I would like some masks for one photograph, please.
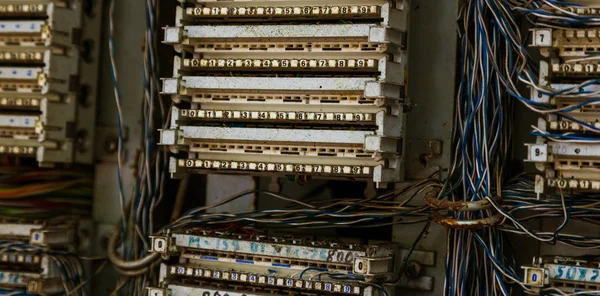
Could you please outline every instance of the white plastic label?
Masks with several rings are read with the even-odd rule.
[[[529,161],[538,162],[547,162],[548,160],[548,149],[547,145],[543,144],[538,144],[540,145],[533,145],[529,146]]]
[[[550,29],[536,29],[538,30],[534,30],[534,35],[533,42],[532,46],[547,47],[553,46],[552,45],[552,30]]]

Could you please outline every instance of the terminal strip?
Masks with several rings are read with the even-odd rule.
[[[0,0],[0,117],[7,118],[22,116],[30,116],[29,125],[17,132],[14,127],[0,122],[0,154],[23,157],[35,158],[41,166],[51,166],[55,163],[70,163],[77,159],[76,136],[79,120],[77,113],[82,78],[80,56],[82,38],[85,34],[82,5],[60,0],[34,0],[22,1]]]
[[[406,54],[406,13],[403,2],[338,0],[325,4],[315,1],[300,3],[285,1],[181,1],[176,26],[166,27],[163,42],[173,46],[180,55],[175,57],[173,77],[163,79],[162,93],[171,96],[174,102],[186,105],[173,109],[171,127],[161,131],[161,145],[169,146],[173,152],[188,151],[188,157],[171,159],[170,171],[174,177],[190,173],[221,172],[254,174],[261,173],[306,174],[315,176],[372,180],[379,188],[402,180],[404,112],[403,108]]]
[[[40,219],[4,218],[0,220],[0,240],[5,241],[17,241],[41,247],[45,249],[75,252],[82,252],[86,250],[91,246],[81,238],[89,236],[92,231],[92,220],[78,219],[67,217],[58,217],[50,219]]]
[[[547,187],[557,190],[568,189],[583,191],[600,191],[600,180],[596,172],[600,167],[600,154],[595,152],[600,146],[587,138],[600,130],[600,113],[596,104],[588,102],[592,97],[580,96],[568,90],[575,89],[582,93],[597,92],[600,88],[597,84],[590,83],[577,87],[581,82],[600,77],[599,60],[594,57],[600,49],[600,32],[597,28],[581,29],[562,29],[538,28],[532,30],[532,47],[538,48],[545,59],[541,61],[539,73],[540,87],[532,88],[531,97],[532,101],[544,104],[561,111],[560,113],[550,113],[539,119],[535,131],[539,136],[536,144],[528,144],[528,157],[526,161],[534,162],[539,170],[544,172],[543,182],[536,186],[536,192],[541,193]],[[564,141],[551,135],[571,135],[578,140]],[[573,8],[577,14],[597,13],[596,11],[584,10]],[[552,96],[548,95],[550,91],[558,94]]]
[[[552,142],[541,144],[528,144],[528,161],[537,163],[538,168],[546,171],[547,186],[564,189],[574,189],[600,191],[600,176],[598,176],[597,171],[600,166],[600,150],[598,145],[587,143],[567,143]]]
[[[152,287],[148,288],[148,296],[171,296],[194,295],[202,295],[217,296],[221,295],[238,296],[264,296],[277,294],[282,292],[280,288],[251,288],[241,285],[231,285],[216,287],[204,284],[192,284],[168,283],[166,288],[160,288]],[[368,286],[360,295],[367,296],[381,296],[386,294]],[[315,295],[315,292],[309,292],[295,291],[293,295]],[[328,292],[344,295],[357,295],[355,294],[340,293],[334,292]]]
[[[538,293],[543,289],[551,287],[567,293],[599,291],[600,287],[600,263],[595,261],[584,260],[576,258],[560,257],[552,257],[550,258],[534,258],[533,265],[523,266],[525,278],[524,283],[530,286]]]
[[[177,257],[178,263],[161,265],[159,281],[170,295],[181,295],[183,286],[194,291],[216,284],[221,287],[228,286],[223,291],[234,292],[243,285],[245,291],[275,291],[305,295],[317,293],[329,293],[349,295],[384,295],[372,286],[378,283],[396,280],[398,275],[396,268],[399,258],[399,250],[395,245],[382,243],[365,245],[315,240],[304,238],[253,236],[242,234],[224,234],[218,235],[201,232],[175,232],[165,236],[151,236],[151,251],[160,253],[165,257]],[[319,271],[326,271],[326,275],[317,276]],[[329,277],[328,274],[341,275]],[[150,291],[159,291],[150,287]]]
[[[549,77],[547,78],[551,80],[566,79],[588,79],[596,77],[600,77],[600,72],[599,61],[592,56],[600,50],[600,30],[593,28],[591,29],[533,29],[533,37],[532,46],[540,48],[543,55],[550,58]]]
[[[226,235],[218,236],[201,233],[172,233],[167,236],[155,236],[151,237],[152,252],[160,253],[164,256],[178,256],[211,265],[204,261],[216,262],[226,262],[237,266],[241,269],[248,265],[287,270],[303,270],[310,267],[320,267],[337,272],[351,273],[365,276],[371,280],[380,279],[390,279],[395,277],[396,247],[390,244],[373,244],[369,245],[347,244],[298,238],[257,237],[253,238],[246,235]]]
[[[18,251],[9,251],[0,255],[0,287],[12,289],[26,289],[27,293],[47,295],[52,295],[60,293],[64,293],[64,287],[61,280],[59,267],[46,255],[38,252]]]

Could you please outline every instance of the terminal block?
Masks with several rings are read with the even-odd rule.
[[[66,293],[64,283],[65,277],[78,276],[73,274],[64,274],[65,262],[79,262],[75,254],[88,254],[91,250],[90,240],[93,229],[92,221],[69,216],[44,219],[5,218],[0,219],[0,288],[25,290],[29,293],[38,295],[54,295]]]
[[[600,29],[596,28],[584,29],[548,29],[533,29],[532,46],[539,47],[543,55],[549,58],[550,65],[548,79],[551,80],[567,80],[587,79],[600,77],[600,60],[595,57],[600,47]]]
[[[0,4],[0,154],[34,158],[42,165],[77,162],[84,163],[91,163],[91,156],[77,155],[83,148],[84,143],[83,134],[90,136],[92,129],[78,116],[79,104],[82,100],[93,101],[93,94],[83,90],[83,83],[90,80],[82,76],[82,69],[91,67],[81,65],[83,39],[91,33],[83,29],[93,21],[83,17],[81,1],[41,0],[22,1],[2,0]],[[81,98],[84,91],[86,98]]]
[[[61,275],[61,270],[57,263],[51,256],[38,251],[24,251],[10,250],[8,251],[3,251],[0,257],[0,288],[11,289],[20,289],[32,294],[51,295],[64,294],[65,292]]]
[[[28,244],[49,250],[84,253],[90,250],[89,239],[91,236],[93,228],[93,224],[91,220],[83,219],[79,219],[72,217],[60,217],[49,219],[32,219],[10,218],[5,218],[0,219],[0,241],[16,241]]]
[[[600,177],[597,172],[600,165],[600,145],[589,143],[570,143],[548,142],[550,143],[530,144],[527,145],[528,151],[528,161],[535,162],[539,169],[546,171],[547,186],[555,188],[566,189],[572,189],[590,191],[600,191]]]
[[[598,145],[591,136],[600,131],[600,114],[592,97],[581,94],[597,92],[600,88],[597,83],[580,83],[600,77],[599,60],[595,57],[600,45],[600,31],[596,29],[555,29],[541,28],[533,30],[532,46],[537,47],[546,59],[540,62],[539,82],[540,87],[532,88],[531,100],[537,103],[541,103],[560,111],[548,114],[538,120],[537,131],[547,136],[539,136],[536,144],[528,144],[528,157],[526,161],[535,162],[538,169],[545,172],[545,176],[539,176],[536,185],[536,192],[543,192],[545,186],[557,189],[571,189],[579,191],[600,191],[600,180],[596,172],[600,167]],[[561,138],[563,135],[569,135],[568,142]],[[587,12],[579,9],[577,13],[589,13]]]
[[[406,13],[402,2],[366,1],[336,1],[326,4],[315,1],[302,2],[276,1],[182,1],[176,26],[165,28],[164,43],[173,45],[179,55],[174,58],[174,77],[164,79],[162,92],[181,105],[173,110],[171,126],[161,132],[161,144],[171,147],[174,152],[188,152],[188,157],[175,157],[171,162],[172,175],[217,171],[250,174],[264,173],[297,174],[325,177],[373,180],[379,187],[402,181],[404,113],[403,108],[406,54]]]
[[[246,292],[239,292],[250,295],[252,290],[268,294],[268,291],[285,291],[302,294],[329,293],[352,295],[382,295],[380,283],[395,281],[398,277],[399,248],[391,244],[376,244],[364,245],[314,240],[305,238],[250,236],[245,234],[217,235],[202,233],[187,232],[151,237],[152,252],[161,253],[165,258],[176,257],[178,262],[161,265],[160,281],[166,289],[155,289],[173,295],[183,295],[184,291],[199,291],[213,286],[218,287],[225,286],[228,293],[238,291],[243,286]]]
[[[554,288],[565,293],[572,293],[598,291],[600,288],[600,262],[596,260],[588,260],[584,258],[553,257],[549,258],[534,258],[533,265],[523,266],[524,272],[524,283],[530,286],[539,293],[548,288]]]

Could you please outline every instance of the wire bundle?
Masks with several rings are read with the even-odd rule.
[[[168,116],[158,93],[159,86],[158,82],[159,74],[157,59],[156,21],[157,13],[157,0],[145,0],[145,8],[146,24],[144,55],[144,94],[142,108],[143,119],[141,140],[138,157],[136,159],[135,185],[131,198],[126,200],[122,179],[123,165],[122,160],[124,140],[123,131],[123,114],[121,108],[121,100],[115,56],[115,44],[114,40],[115,24],[114,20],[115,0],[110,2],[109,15],[109,49],[115,97],[118,111],[119,142],[118,147],[118,167],[119,193],[122,218],[117,232],[113,238],[113,244],[109,251],[109,257],[117,270],[124,276],[121,280],[114,292],[130,295],[146,295],[144,288],[152,281],[151,264],[156,263],[157,255],[147,253],[150,248],[148,238],[155,232],[154,219],[154,211],[163,196],[163,188],[166,177],[166,168],[167,160],[166,151],[157,150],[154,136],[156,130],[169,122]],[[116,253],[116,240],[121,241],[122,251],[120,255]]]
[[[522,39],[510,20],[500,18],[511,13],[506,1],[484,0],[470,0],[462,7],[459,15],[460,69],[460,81],[456,102],[456,121],[453,133],[453,145],[456,151],[452,158],[447,181],[438,198],[464,204],[464,209],[450,211],[441,224],[449,228],[447,242],[445,295],[512,295],[511,290],[505,283],[505,277],[513,278],[517,281],[514,258],[507,256],[506,248],[507,242],[502,232],[493,227],[501,218],[490,206],[488,200],[496,200],[495,196],[502,196],[499,189],[509,173],[506,168],[511,156],[511,120],[513,104],[507,95],[515,89],[516,72],[515,65],[524,59],[516,53],[508,38]]]
[[[56,216],[61,214],[66,215],[87,215],[91,213],[92,199],[92,180],[89,174],[81,173],[76,171],[46,170],[31,170],[7,174],[0,176],[0,215],[36,218],[43,218]]]
[[[554,90],[539,85],[536,67],[527,51],[525,39],[521,34],[521,24],[517,18],[520,12],[533,24],[550,27],[597,26],[597,17],[583,17],[572,14],[577,5],[551,0],[470,0],[462,7],[459,19],[462,70],[457,100],[457,121],[454,132],[454,144],[457,148],[451,164],[449,179],[439,197],[471,203],[485,204],[489,209],[474,212],[464,211],[452,213],[451,217],[457,221],[501,217],[493,220],[502,226],[471,230],[450,229],[448,237],[448,254],[446,260],[446,274],[445,295],[513,295],[512,283],[519,284],[527,293],[532,290],[523,284],[510,246],[503,233],[507,232],[530,236],[540,241],[551,244],[559,243],[580,248],[597,248],[598,238],[560,233],[571,218],[597,224],[596,208],[597,204],[593,196],[579,196],[560,194],[547,196],[545,200],[538,200],[533,191],[533,181],[522,176],[507,183],[506,178],[509,173],[505,166],[510,159],[512,97],[539,114],[552,114],[578,123],[589,131],[599,131],[594,126],[574,119],[567,113],[590,104],[598,104],[597,92],[581,90],[600,81],[593,79],[563,90]],[[553,98],[558,96],[572,98],[589,97],[585,102],[558,108],[531,100],[522,95],[518,86],[520,81]],[[598,141],[595,135],[566,133],[562,134],[550,134],[535,127],[532,134],[556,141]],[[564,218],[555,232],[541,232],[530,229],[523,223],[530,220],[553,217]],[[584,57],[591,60],[597,57]]]
[[[166,226],[163,231],[181,228],[193,228],[227,224],[267,226],[271,228],[339,228],[346,227],[359,228],[378,227],[386,225],[419,223],[429,221],[427,206],[415,206],[409,204],[415,197],[430,188],[441,188],[441,183],[429,177],[408,186],[369,199],[359,198],[347,198],[324,201],[307,202],[299,201],[277,193],[261,190],[255,190],[245,191],[217,203],[200,208],[193,209],[185,213],[171,224]],[[283,208],[267,209],[238,213],[207,213],[206,210],[257,193],[259,197],[268,196],[284,200],[290,203],[290,206]],[[404,197],[399,201],[395,201],[396,197]]]

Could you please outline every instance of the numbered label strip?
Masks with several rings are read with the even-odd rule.
[[[232,271],[227,271],[205,268],[194,268],[186,266],[176,266],[168,266],[168,274],[179,276],[231,281],[241,283],[246,283],[258,285],[265,285],[277,287],[290,288],[331,292],[360,295],[363,287],[355,283],[332,282],[322,281],[316,281],[297,279],[286,277],[280,277],[269,275]]]
[[[4,145],[0,145],[0,154],[5,154],[26,155],[35,155],[37,151],[38,150],[34,147],[28,146],[16,146]]]
[[[548,269],[550,274],[550,278],[558,280],[575,281],[595,284],[600,283],[600,269],[584,267],[563,265],[553,264],[544,264],[547,269]]]
[[[228,252],[232,252],[238,254],[242,253],[257,256],[286,258],[290,258],[333,263],[353,265],[355,258],[367,256],[364,251],[339,249],[317,247],[298,245],[278,243],[255,241],[240,240],[197,235],[181,234],[174,234],[175,244],[177,247]]]
[[[0,271],[0,284],[3,284],[13,286],[26,286],[29,278],[36,278],[40,276],[40,274],[23,272],[18,272]]]
[[[594,180],[571,179],[557,178],[550,178],[547,183],[549,187],[555,188],[566,189],[580,189],[587,190],[600,191],[600,181]]]
[[[330,165],[320,165],[281,163],[252,162],[232,161],[205,160],[197,159],[178,159],[178,166],[184,168],[220,169],[225,170],[256,171],[273,172],[311,174],[334,175],[354,175],[367,176],[372,173],[372,167],[364,166],[352,166]]]
[[[267,296],[272,294],[267,293],[251,292],[229,291],[223,289],[215,288],[213,289],[205,287],[193,287],[180,285],[170,284],[167,289],[157,288],[148,288],[148,296],[181,296],[186,295],[209,296]]]
[[[184,118],[205,119],[219,119],[262,120],[287,120],[308,121],[359,122],[374,122],[375,118],[375,114],[363,113],[344,113],[322,112],[289,112],[281,111],[277,112],[257,111],[242,111],[220,110],[198,110],[182,109],[180,112],[180,117]]]
[[[7,253],[0,255],[0,262],[20,263],[31,264],[40,264],[42,260],[42,256],[33,254],[21,253]]]
[[[44,52],[36,51],[0,51],[0,62],[24,62],[22,63],[31,62],[36,62],[41,63],[44,59]]]
[[[553,130],[570,131],[587,131],[588,129],[580,124],[579,123],[566,120],[560,120],[558,121],[550,121],[549,124],[549,129]],[[597,128],[600,128],[600,122],[590,121],[583,121],[586,122],[586,123]],[[575,117],[577,117],[577,113],[571,113],[570,116]],[[600,118],[600,114],[598,114],[599,116],[599,120]]]
[[[48,4],[0,4],[0,17],[13,16],[40,16],[45,15],[48,9]]]
[[[249,17],[264,16],[278,17],[295,16],[309,16],[313,17],[320,16],[338,16],[342,17],[349,16],[374,16],[380,14],[380,7],[376,5],[352,5],[350,6],[270,6],[262,7],[258,6],[226,7],[199,7],[186,9],[186,15],[193,17],[207,17],[244,16]]]
[[[564,76],[586,76],[584,77],[594,76],[592,77],[600,76],[600,64],[594,63],[553,63],[551,66],[552,72]]]
[[[39,116],[17,115],[0,115],[0,127],[26,128],[34,129],[36,125],[36,123],[39,119]]]
[[[39,75],[43,73],[43,68],[13,67],[0,67],[0,80],[31,80],[37,82]]]
[[[41,99],[35,98],[20,98],[4,97],[0,97],[0,107],[20,108],[29,109],[33,108],[38,109],[40,105]]]
[[[316,69],[329,70],[369,70],[373,71],[378,69],[378,60],[374,59],[183,59],[183,66],[188,68],[209,69],[215,69],[219,68],[226,69],[287,69],[296,71],[301,70],[312,70]]]
[[[0,21],[0,34],[18,34],[22,33],[41,34],[46,30],[46,21]]]

